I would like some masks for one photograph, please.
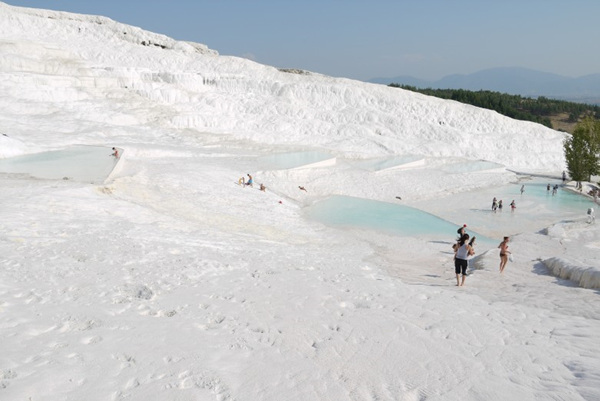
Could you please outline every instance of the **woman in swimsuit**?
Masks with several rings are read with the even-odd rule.
[[[498,248],[500,248],[500,260],[501,258],[499,270],[500,268],[500,273],[503,273],[505,267],[508,260],[508,255],[512,252],[508,251],[508,247],[509,237],[505,236],[503,241],[499,244]]]

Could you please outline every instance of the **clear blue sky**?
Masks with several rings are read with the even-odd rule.
[[[452,74],[467,74],[492,67],[522,67],[574,77],[600,72],[600,0],[296,0],[0,0],[12,5],[99,15],[178,39],[202,43],[224,55],[246,57],[261,63],[284,68],[299,68],[334,76],[366,80],[377,77],[392,77],[404,75],[433,80]]]

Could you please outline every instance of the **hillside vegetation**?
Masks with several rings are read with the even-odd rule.
[[[576,123],[588,115],[600,120],[600,106],[550,99],[545,97],[531,98],[484,90],[474,91],[459,89],[422,89],[407,85],[390,84],[389,87],[396,87],[440,98],[453,100],[479,107],[494,110],[503,115],[519,120],[535,122],[557,130],[573,133]]]

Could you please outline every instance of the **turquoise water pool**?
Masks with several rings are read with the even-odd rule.
[[[268,169],[289,169],[312,165],[328,161],[332,164],[335,163],[335,157],[328,153],[319,151],[305,151],[301,152],[280,153],[258,158],[258,160],[262,167]]]
[[[557,180],[543,180],[537,179],[534,181],[524,182],[507,186],[501,193],[504,201],[509,203],[514,199],[517,205],[526,206],[530,206],[551,212],[571,213],[579,213],[583,210],[587,210],[593,202],[589,199],[563,187],[561,181]],[[552,188],[554,185],[558,185],[558,190],[554,196]],[[522,185],[524,185],[524,191],[522,195],[520,190]],[[550,190],[546,189],[550,184]]]
[[[468,224],[467,233],[477,236],[479,242],[495,244],[505,235],[512,235],[524,232],[534,232],[559,222],[586,218],[586,212],[589,207],[597,207],[590,199],[560,187],[555,195],[546,190],[546,185],[563,184],[556,180],[538,180],[526,181],[523,195],[520,191],[522,184],[510,184],[496,188],[488,188],[473,192],[453,194],[447,198],[419,202],[418,208],[397,204],[344,196],[333,196],[312,205],[305,210],[309,218],[333,227],[373,230],[401,236],[416,236],[434,239],[442,238],[447,240],[455,238],[458,225]],[[494,196],[503,200],[504,206],[502,211],[492,212],[491,203]],[[509,204],[514,199],[517,206],[513,212]]]
[[[0,159],[0,173],[20,174],[43,179],[67,179],[79,181],[97,183],[102,182],[110,175],[118,160],[111,156],[112,150],[107,147],[85,146],[76,146],[66,149],[25,155],[3,159]]]
[[[401,236],[415,236],[451,240],[455,238],[458,225],[418,209],[402,205],[366,199],[336,195],[314,204],[306,209],[306,213],[309,218],[323,223],[329,226],[343,228],[355,228],[375,230]],[[482,235],[469,231],[470,236],[475,234],[480,242],[495,242]]]
[[[519,183],[481,189],[474,191],[456,193],[441,199],[433,199],[420,201],[414,206],[449,221],[460,223],[467,223],[469,228],[491,238],[501,238],[506,235],[512,235],[525,232],[535,232],[562,221],[577,221],[586,217],[588,207],[596,207],[592,200],[564,188],[560,180],[536,178],[531,180],[523,180]],[[493,197],[503,201],[504,208],[493,213],[491,206]],[[557,193],[552,196],[552,190],[546,191],[547,184],[560,186]],[[517,208],[511,210],[510,203],[514,200]],[[521,185],[525,185],[523,195],[520,191]]]

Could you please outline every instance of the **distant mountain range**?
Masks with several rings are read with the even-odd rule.
[[[400,76],[388,78],[372,78],[368,82],[388,85],[392,83],[414,86],[420,88],[446,89],[487,90],[529,97],[535,97],[544,96],[550,98],[592,104],[600,104],[600,74],[593,74],[577,78],[571,78],[555,74],[517,67],[508,67],[504,68],[493,68],[466,75],[458,74],[450,75],[436,81],[428,81],[408,76]]]

